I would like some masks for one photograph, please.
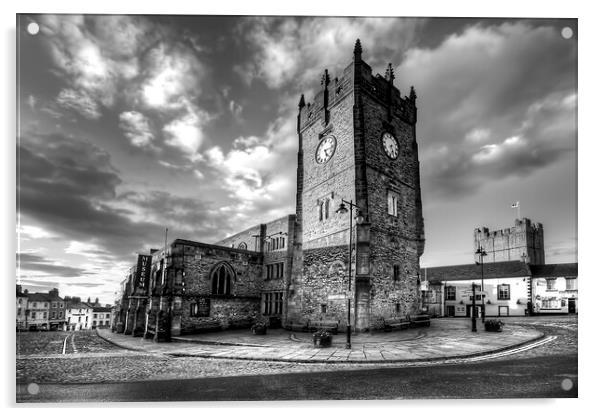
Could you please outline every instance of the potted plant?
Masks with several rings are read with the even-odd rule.
[[[489,332],[501,332],[504,325],[504,324],[505,323],[500,320],[493,319],[489,320],[485,320],[485,330]]]
[[[254,335],[266,335],[267,331],[267,325],[265,322],[259,321],[252,325],[251,330]]]
[[[314,333],[313,334],[313,343],[315,347],[320,348],[330,347],[332,343],[332,334],[328,331],[321,329]]]

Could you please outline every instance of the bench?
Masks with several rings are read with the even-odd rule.
[[[240,318],[238,319],[233,319],[229,320],[229,329],[235,329],[250,328],[253,324],[253,320],[249,318]]]
[[[339,322],[337,321],[314,321],[316,322],[311,322],[309,326],[312,331],[317,330],[325,330],[330,332],[333,334],[338,334],[338,328]]]
[[[408,315],[408,319],[410,322],[410,326],[412,327],[425,326],[429,327],[430,325],[430,315],[426,314],[420,314],[418,315]]]
[[[384,320],[384,328],[385,332],[390,332],[395,329],[407,329],[410,325],[410,321],[406,320],[402,318],[389,318]]]
[[[285,328],[287,330],[297,332],[305,332],[309,331],[309,320],[304,323],[291,321],[287,321]]]
[[[182,328],[181,333],[183,335],[198,334],[202,333],[211,332],[221,331],[222,327],[220,321],[214,320],[205,321],[193,324],[192,326],[186,328]]]

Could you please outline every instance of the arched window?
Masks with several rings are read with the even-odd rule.
[[[238,249],[247,250],[247,244],[245,242],[241,242],[238,246]]]
[[[212,294],[217,295],[229,295],[231,291],[231,282],[234,278],[234,273],[231,267],[228,263],[223,262],[217,265],[213,270],[211,275],[212,287]]]

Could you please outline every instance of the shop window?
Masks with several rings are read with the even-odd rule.
[[[456,299],[456,287],[454,286],[445,286],[445,300],[451,301],[455,301]]]
[[[508,284],[501,284],[499,285],[498,286],[498,300],[509,300],[510,298],[510,285]]]
[[[566,279],[566,290],[577,290],[577,279],[573,278],[568,278],[570,279]]]

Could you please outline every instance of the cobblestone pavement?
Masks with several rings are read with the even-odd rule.
[[[400,367],[399,363],[366,364],[350,363],[315,363],[279,362],[190,357],[172,357],[154,352],[138,352],[119,349],[96,336],[92,331],[79,340],[89,342],[89,350],[63,355],[54,353],[47,355],[35,354],[21,355],[17,362],[17,383],[75,383],[171,379],[304,372],[315,372],[383,367]],[[564,351],[576,353],[577,341],[577,317],[546,317],[545,319],[533,318],[505,319],[509,327],[517,325],[519,332],[525,328],[541,331],[548,335],[558,336],[555,340],[537,348],[514,355],[518,358],[548,354],[558,354]],[[405,337],[405,342],[418,343],[425,340],[420,336],[425,331],[417,329],[414,333],[410,331],[388,334],[373,344],[394,343],[394,337]],[[283,333],[283,342],[296,345],[298,349],[310,349],[309,334],[295,334],[299,340],[291,341],[289,333]],[[444,327],[459,327],[469,325],[469,321],[461,319],[439,319],[433,321]],[[454,336],[454,330],[449,329],[447,336],[441,336],[442,341],[457,342],[458,338]],[[189,348],[224,348],[224,346],[197,345],[190,343]],[[368,334],[363,334],[368,344],[376,338]],[[361,351],[364,346],[360,347],[356,337],[355,351]]]

